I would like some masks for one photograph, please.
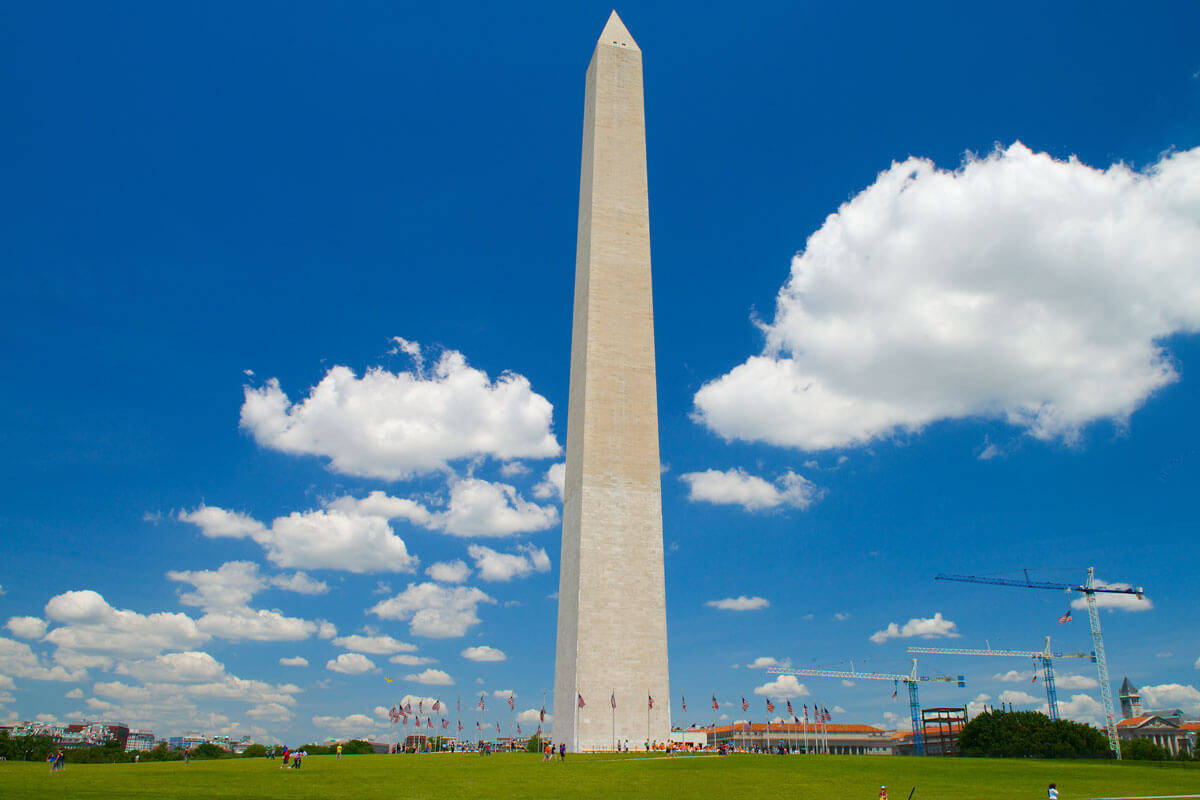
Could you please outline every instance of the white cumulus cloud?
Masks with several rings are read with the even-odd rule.
[[[469,556],[473,559],[480,578],[487,581],[506,581],[527,576],[535,572],[546,572],[550,570],[550,562],[545,550],[529,545],[519,548],[517,553],[501,553],[483,546],[471,545],[468,549]]]
[[[465,537],[482,536],[500,537],[544,530],[558,523],[558,510],[550,506],[540,506],[523,498],[512,485],[473,478],[466,478],[451,484],[447,510],[437,515],[436,527],[452,535]]]
[[[1185,711],[1188,716],[1192,718],[1200,714],[1200,691],[1195,686],[1178,684],[1162,684],[1158,685],[1143,686],[1139,691],[1143,702],[1143,707],[1149,709],[1159,709],[1177,707]]]
[[[789,470],[772,483],[748,473],[742,467],[723,471],[712,469],[680,475],[680,479],[689,485],[689,501],[739,506],[748,511],[759,511],[783,506],[805,509],[821,497],[822,492],[815,484]]]
[[[532,490],[532,494],[538,499],[548,499],[554,497],[562,498],[564,490],[565,478],[565,461],[550,465],[542,481],[535,485]]]
[[[1143,174],[1119,163],[1100,171],[1072,159],[1062,162],[1017,143],[982,158],[970,158],[956,171],[939,170],[928,160],[911,158],[880,173],[875,183],[829,216],[792,261],[791,276],[778,295],[774,320],[764,325],[765,351],[703,386],[695,396],[695,418],[726,439],[759,441],[811,451],[862,444],[898,431],[916,431],[938,420],[981,417],[1002,419],[1038,438],[1073,440],[1084,425],[1104,419],[1121,425],[1157,390],[1177,380],[1177,371],[1163,343],[1170,335],[1200,329],[1200,226],[1200,148],[1168,154]]]
[[[465,648],[460,655],[469,660],[479,662],[496,662],[505,661],[507,657],[504,652],[496,648],[484,645]]]
[[[411,674],[405,676],[406,681],[414,682],[426,685],[451,685],[455,682],[446,671],[429,668],[419,673]]]
[[[809,691],[805,685],[798,682],[796,676],[790,675],[781,675],[774,680],[754,689],[755,694],[771,697],[790,698],[810,695]]]
[[[6,627],[16,636],[27,639],[39,639],[45,634],[47,627],[46,621],[38,617],[28,616],[13,616],[7,622]]]
[[[414,635],[435,638],[454,638],[463,636],[472,627],[480,623],[477,607],[482,603],[496,603],[494,599],[477,588],[460,586],[450,587],[428,582],[417,584],[409,584],[405,590],[392,597],[373,606],[368,612],[385,619],[409,620],[410,630]]]
[[[283,666],[304,667],[308,666],[309,663],[307,659],[301,656],[296,656],[292,657],[283,657],[279,659],[278,663]]]
[[[344,674],[356,675],[377,670],[375,664],[363,654],[355,653],[342,653],[335,659],[329,660],[326,664],[327,670]]]
[[[332,644],[337,647],[369,654],[384,655],[403,652],[415,652],[417,648],[412,644],[401,641],[387,635],[366,636],[362,635],[352,635],[332,639]]]
[[[890,623],[885,629],[876,632],[870,637],[871,641],[878,644],[894,638],[937,638],[941,637],[956,638],[960,635],[956,630],[956,624],[943,618],[941,612],[936,612],[933,618],[915,618],[911,619],[901,627],[895,622]]]
[[[1037,703],[1040,699],[1023,691],[1013,690],[1006,690],[1000,693],[999,700],[1003,703],[1010,703],[1016,705],[1028,705]]]
[[[745,611],[750,610],[757,610],[768,607],[770,605],[769,601],[761,597],[755,596],[749,597],[741,594],[741,596],[707,601],[704,605],[723,610]]]
[[[505,372],[493,381],[482,371],[469,366],[461,353],[446,349],[427,376],[422,370],[394,373],[375,367],[359,377],[346,366],[333,366],[304,399],[293,404],[273,377],[262,387],[246,387],[240,423],[260,445],[287,453],[328,457],[331,469],[347,474],[391,480],[447,469],[450,461],[484,455],[502,460],[554,457],[562,451],[551,429],[552,405],[532,390],[526,377]]]
[[[64,651],[96,654],[154,655],[165,650],[189,650],[209,640],[211,635],[198,628],[196,621],[184,614],[162,612],[145,615],[132,611],[113,608],[98,592],[90,590],[64,592],[51,598],[45,606],[45,614],[50,620],[61,624],[47,633],[45,639]]]
[[[460,559],[448,562],[435,562],[425,569],[425,574],[433,580],[445,583],[463,583],[469,576],[472,570]]]
[[[745,666],[748,668],[761,669],[771,667],[777,667],[782,666],[782,663],[774,657],[759,657]]]

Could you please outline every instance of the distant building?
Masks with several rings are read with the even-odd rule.
[[[715,747],[722,745],[738,749],[755,750],[773,749],[781,744],[791,752],[826,752],[834,754],[855,754],[888,755],[893,753],[891,737],[885,730],[866,725],[828,723],[822,727],[812,724],[770,723],[754,723],[722,726],[708,731],[707,742]]]
[[[85,722],[68,724],[63,732],[62,742],[63,746],[71,749],[95,746],[101,745],[109,741],[117,741],[124,750],[129,734],[129,727],[122,723],[96,722]]]
[[[1191,752],[1193,746],[1190,732],[1182,730],[1180,724],[1154,714],[1147,714],[1121,720],[1117,724],[1118,736],[1121,741],[1129,741],[1135,739],[1147,739],[1158,746],[1166,748],[1173,756],[1181,751]]]
[[[154,734],[150,732],[129,731],[125,745],[125,752],[149,752],[154,748],[155,744]]]
[[[168,738],[168,746],[172,749],[192,749],[208,741],[208,738],[196,732],[188,732],[180,736],[176,736]]]

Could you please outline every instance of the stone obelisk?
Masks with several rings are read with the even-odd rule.
[[[577,751],[612,749],[615,741],[640,747],[644,740],[667,741],[670,724],[660,475],[641,51],[614,10],[601,35],[587,69],[571,358],[553,726],[554,739]]]

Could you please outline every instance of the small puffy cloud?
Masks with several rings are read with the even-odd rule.
[[[393,497],[382,491],[376,490],[369,493],[367,497],[360,499],[344,496],[327,503],[327,507],[333,510],[365,516],[376,516],[385,519],[403,519],[423,527],[430,527],[433,521],[433,514],[423,505],[411,499]]]
[[[510,696],[515,696],[513,690],[509,689],[504,689],[500,690],[494,690],[492,694],[494,698],[506,700]]]
[[[398,654],[390,657],[389,660],[392,663],[407,666],[421,666],[426,664],[435,663],[436,659],[428,657],[417,656],[409,654]]]
[[[474,646],[469,647],[462,651],[461,656],[469,660],[479,662],[496,662],[505,661],[507,657],[504,652],[496,648],[488,646]]]
[[[518,548],[518,553],[502,553],[483,546],[471,545],[468,549],[469,556],[473,559],[480,578],[489,581],[507,581],[529,575],[535,572],[546,572],[550,570],[550,562],[545,550],[528,545]]]
[[[544,530],[553,527],[559,520],[557,508],[540,506],[523,498],[512,485],[473,478],[465,478],[451,484],[447,509],[437,516],[436,527],[452,535],[466,537],[484,536],[501,537]]]
[[[337,631],[336,627],[333,623],[323,620],[317,620],[318,631],[317,632],[318,638],[325,639],[332,639],[337,635]]]
[[[193,619],[182,613],[156,613],[145,615],[132,611],[113,608],[99,593],[89,590],[64,592],[51,598],[45,606],[45,614],[51,620],[62,624],[46,633],[45,640],[55,644],[60,650],[81,653],[152,655],[167,650],[189,650],[209,640],[211,636],[199,628]]]
[[[352,635],[332,639],[332,644],[337,647],[369,654],[384,655],[402,652],[413,652],[417,649],[415,645],[397,640],[387,635],[368,636],[358,635]]]
[[[1055,675],[1055,682],[1057,687],[1061,689],[1094,689],[1099,687],[1099,683],[1096,679],[1085,675],[1060,673]]]
[[[65,694],[65,697],[69,699],[81,699],[85,696],[83,692],[80,688],[75,688]]]
[[[1010,670],[1003,673],[998,673],[993,676],[993,680],[1001,682],[1016,683],[1029,683],[1035,674],[1033,670]]]
[[[292,713],[285,705],[275,702],[254,706],[245,712],[248,717],[262,721],[286,722],[291,719]]]
[[[235,512],[212,506],[202,506],[192,511],[178,511],[178,520],[196,525],[207,538],[239,538],[252,537],[262,533],[265,529],[262,523],[241,512]]]
[[[379,729],[382,724],[363,714],[353,714],[343,717],[313,715],[312,724],[320,729],[329,731],[342,737],[370,739],[375,731]]]
[[[759,669],[771,667],[777,667],[782,666],[782,663],[774,657],[759,657],[745,666],[748,668]]]
[[[757,610],[768,607],[770,604],[768,600],[758,596],[749,597],[742,595],[741,596],[707,601],[706,606],[723,610],[743,611],[752,610]]]
[[[1003,703],[1010,703],[1016,705],[1028,705],[1037,703],[1039,699],[1023,691],[1011,690],[1005,690],[999,694],[999,700]]]
[[[329,660],[326,664],[327,670],[344,674],[355,675],[371,672],[377,669],[374,663],[363,654],[355,653],[342,653],[335,659]]]
[[[409,584],[404,591],[373,606],[369,612],[383,619],[408,620],[412,634],[433,638],[453,638],[463,636],[472,627],[480,623],[477,607],[482,603],[496,603],[494,599],[477,588],[457,586],[452,587],[427,582],[418,584]]]
[[[302,667],[306,667],[310,664],[306,658],[299,656],[292,657],[284,657],[279,659],[278,663],[283,666]]]
[[[748,511],[758,511],[783,507],[807,508],[822,496],[821,490],[805,478],[789,470],[772,483],[750,474],[740,467],[724,471],[712,469],[680,475],[680,479],[689,485],[689,500],[693,502],[706,502],[712,504],[737,505]]]
[[[845,621],[851,618],[851,615],[848,613],[838,612],[833,615],[833,619],[836,621]]]
[[[314,579],[303,572],[297,572],[293,574],[274,576],[270,580],[272,586],[296,593],[310,595],[320,595],[328,592],[328,586],[325,582]]]
[[[1096,593],[1095,596],[1098,608],[1104,609],[1137,612],[1152,610],[1153,605],[1149,598],[1144,595],[1140,598],[1133,594]],[[1129,589],[1133,588],[1131,584],[1116,582],[1111,584],[1096,578],[1095,586],[1104,588],[1123,589]],[[1086,596],[1081,596],[1071,601],[1071,608],[1076,609],[1087,609],[1087,603]]]
[[[130,661],[118,663],[115,669],[116,674],[133,676],[145,682],[161,683],[166,682],[194,683],[209,682],[221,679],[226,674],[224,665],[206,652],[196,651],[186,651],[159,655],[150,660]]]
[[[853,687],[855,684],[855,682],[851,680],[843,679],[841,682],[843,686],[848,687]]]
[[[1170,684],[1143,686],[1139,691],[1145,708],[1166,708],[1177,707],[1182,709],[1192,718],[1200,714],[1200,691],[1194,685]]]
[[[530,473],[530,467],[518,461],[504,462],[501,467],[500,472],[503,477],[510,478],[518,477]]]
[[[547,712],[545,716],[545,723],[541,722],[540,717],[541,709],[531,708],[518,713],[517,718],[517,722],[529,725],[539,724],[548,727],[551,725],[553,717],[551,713]]]
[[[243,526],[241,535],[250,537],[266,551],[267,558],[278,566],[287,568],[336,569],[359,573],[386,571],[412,572],[418,560],[408,554],[404,541],[393,533],[385,518],[344,512],[336,509],[318,509],[277,518],[269,529],[256,522],[257,527]],[[196,511],[179,513],[180,520],[199,526],[205,536],[230,536],[235,534],[213,532],[212,520],[221,520],[230,513],[210,506],[202,506]],[[229,527],[222,523],[215,530],[222,531]]]
[[[810,695],[806,685],[799,683],[795,675],[780,675],[774,680],[754,689],[755,694],[771,697],[790,698]]]
[[[1193,667],[1196,669],[1200,669],[1200,658],[1199,656],[1195,662],[1194,661]]]
[[[543,480],[533,487],[532,494],[539,499],[548,499],[554,497],[562,498],[565,484],[565,463],[561,462],[550,465]]]
[[[943,618],[941,612],[936,612],[933,618],[915,618],[911,619],[901,627],[895,623],[891,623],[884,629],[876,632],[869,638],[873,642],[879,644],[894,638],[911,638],[915,637],[926,638],[956,638],[960,635],[956,630],[956,624]]]
[[[429,668],[419,673],[406,675],[404,680],[427,685],[453,685],[454,681],[445,671]]]
[[[1099,726],[1104,714],[1102,705],[1090,695],[1084,694],[1076,694],[1066,701],[1060,701],[1059,706],[1060,715],[1064,718]]]
[[[9,618],[6,626],[15,636],[27,639],[39,639],[45,634],[47,627],[46,621],[38,617],[28,616],[16,616]]]
[[[369,370],[360,378],[346,366],[333,366],[303,400],[293,404],[273,377],[262,387],[246,387],[240,423],[260,445],[287,453],[328,457],[331,469],[346,474],[392,480],[448,469],[449,461],[486,455],[502,460],[555,457],[562,451],[551,429],[553,407],[544,397],[533,392],[526,377],[506,372],[492,382],[484,372],[469,366],[460,352],[445,350],[428,376],[422,371],[392,373],[378,368]]]
[[[205,633],[232,640],[275,641],[298,641],[309,637],[318,630],[317,624],[300,618],[288,617],[274,610],[242,608],[225,611],[209,612],[196,621],[198,626]]]
[[[1200,294],[1195,254],[1200,251],[1200,229],[1195,224],[1200,195],[1200,149],[1169,153],[1142,174],[1119,162],[1101,171],[1072,158],[1060,161],[1016,143],[982,158],[970,157],[956,171],[940,170],[929,160],[914,158],[891,164],[872,184],[829,216],[792,260],[791,275],[778,294],[774,319],[763,325],[765,349],[696,392],[694,418],[726,439],[759,441],[811,451],[865,444],[898,431],[917,431],[936,421],[980,417],[1001,419],[1039,439],[1072,441],[1084,425],[1106,419],[1122,425],[1155,391],[1179,379],[1165,344],[1172,335],[1200,330]]]
[[[425,569],[425,574],[433,580],[445,583],[463,583],[469,576],[472,570],[460,558],[449,562],[435,562]]]

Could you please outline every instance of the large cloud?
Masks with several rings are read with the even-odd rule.
[[[81,670],[69,670],[62,665],[46,666],[34,651],[26,643],[0,637],[0,680],[6,680],[11,676],[40,680],[63,681],[72,681],[84,679],[87,675]],[[7,680],[7,688],[12,688],[11,680]],[[0,689],[6,684],[0,683]]]
[[[771,697],[789,698],[803,696],[807,696],[811,693],[804,684],[799,683],[796,677],[792,675],[780,675],[778,678],[754,689],[755,694]]]
[[[301,402],[292,403],[274,378],[261,388],[246,387],[240,423],[263,446],[289,453],[329,457],[331,469],[347,474],[391,480],[447,469],[450,461],[484,455],[501,459],[554,457],[561,451],[552,431],[552,405],[532,390],[526,377],[506,372],[493,382],[483,371],[470,367],[461,353],[446,349],[427,375],[418,359],[412,372],[391,373],[379,368],[369,370],[360,378],[346,366],[334,366]]]
[[[195,620],[182,613],[154,613],[145,615],[132,611],[113,608],[99,593],[90,590],[68,591],[51,598],[45,606],[45,614],[50,620],[63,624],[47,632],[45,639],[62,650],[84,653],[135,655],[154,655],[165,650],[188,650],[208,640],[210,635],[199,628]]]
[[[478,608],[479,603],[495,603],[494,599],[477,588],[460,586],[450,587],[428,582],[417,584],[409,584],[404,591],[375,605],[368,612],[385,619],[410,620],[410,631],[415,635],[433,638],[453,638],[463,636],[472,627],[480,623]]]
[[[766,350],[701,388],[695,398],[695,417],[723,437],[815,450],[861,444],[897,431],[914,431],[940,419],[999,417],[1039,438],[1073,440],[1083,425],[1102,419],[1122,424],[1153,392],[1178,378],[1162,342],[1168,335],[1200,329],[1200,149],[1170,154],[1142,175],[1119,163],[1101,172],[1074,160],[1060,161],[1017,144],[982,159],[970,159],[956,172],[937,170],[930,161],[911,158],[881,173],[875,183],[827,218],[793,262],[791,276],[779,293],[774,321],[764,325]]]
[[[680,475],[680,479],[689,485],[689,500],[718,504],[738,505],[749,511],[757,511],[785,506],[805,509],[821,497],[821,490],[805,478],[789,470],[771,483],[740,468],[724,471],[710,469],[703,472],[693,472]]]
[[[318,623],[298,618],[288,617],[276,610],[252,609],[247,605],[255,594],[270,586],[307,594],[319,594],[328,590],[327,585],[300,572],[289,575],[267,576],[260,573],[257,564],[250,562],[227,562],[216,570],[169,571],[166,576],[173,581],[192,584],[196,591],[181,593],[180,600],[183,604],[201,606],[206,612],[196,623],[202,632],[225,638],[264,641],[293,641],[307,638],[318,631]]]
[[[417,649],[415,645],[397,640],[388,635],[376,635],[370,636],[356,635],[334,638],[331,643],[335,646],[354,651],[378,655],[385,655],[403,652],[413,652]]]
[[[417,563],[416,557],[410,555],[403,540],[394,534],[384,517],[349,513],[333,509],[323,509],[295,513],[275,519],[270,528],[261,525],[240,527],[241,536],[248,536],[265,549],[268,560],[282,567],[321,569],[337,569],[359,573],[386,571],[413,571]],[[209,506],[203,506],[193,511],[180,511],[179,520],[197,525],[206,537],[235,535],[227,532],[230,512]]]
[[[1144,686],[1139,690],[1143,703],[1143,707],[1149,709],[1160,709],[1180,707],[1191,719],[1200,714],[1200,691],[1195,686],[1178,684],[1161,684],[1163,685]]]
[[[1150,599],[1144,595],[1139,598],[1136,594],[1116,593],[1095,593],[1096,603],[1099,608],[1137,612],[1152,610],[1153,605]],[[1095,586],[1103,588],[1109,588],[1127,590],[1133,588],[1131,584],[1117,582],[1111,583],[1096,579]],[[1071,607],[1075,609],[1086,609],[1088,604],[1085,596],[1081,596],[1071,601]]]
[[[475,562],[475,566],[480,578],[487,581],[509,581],[515,578],[525,577],[535,572],[548,572],[551,566],[547,553],[544,549],[528,545],[519,548],[517,553],[502,553],[483,546],[471,545],[468,549],[468,554]]]

